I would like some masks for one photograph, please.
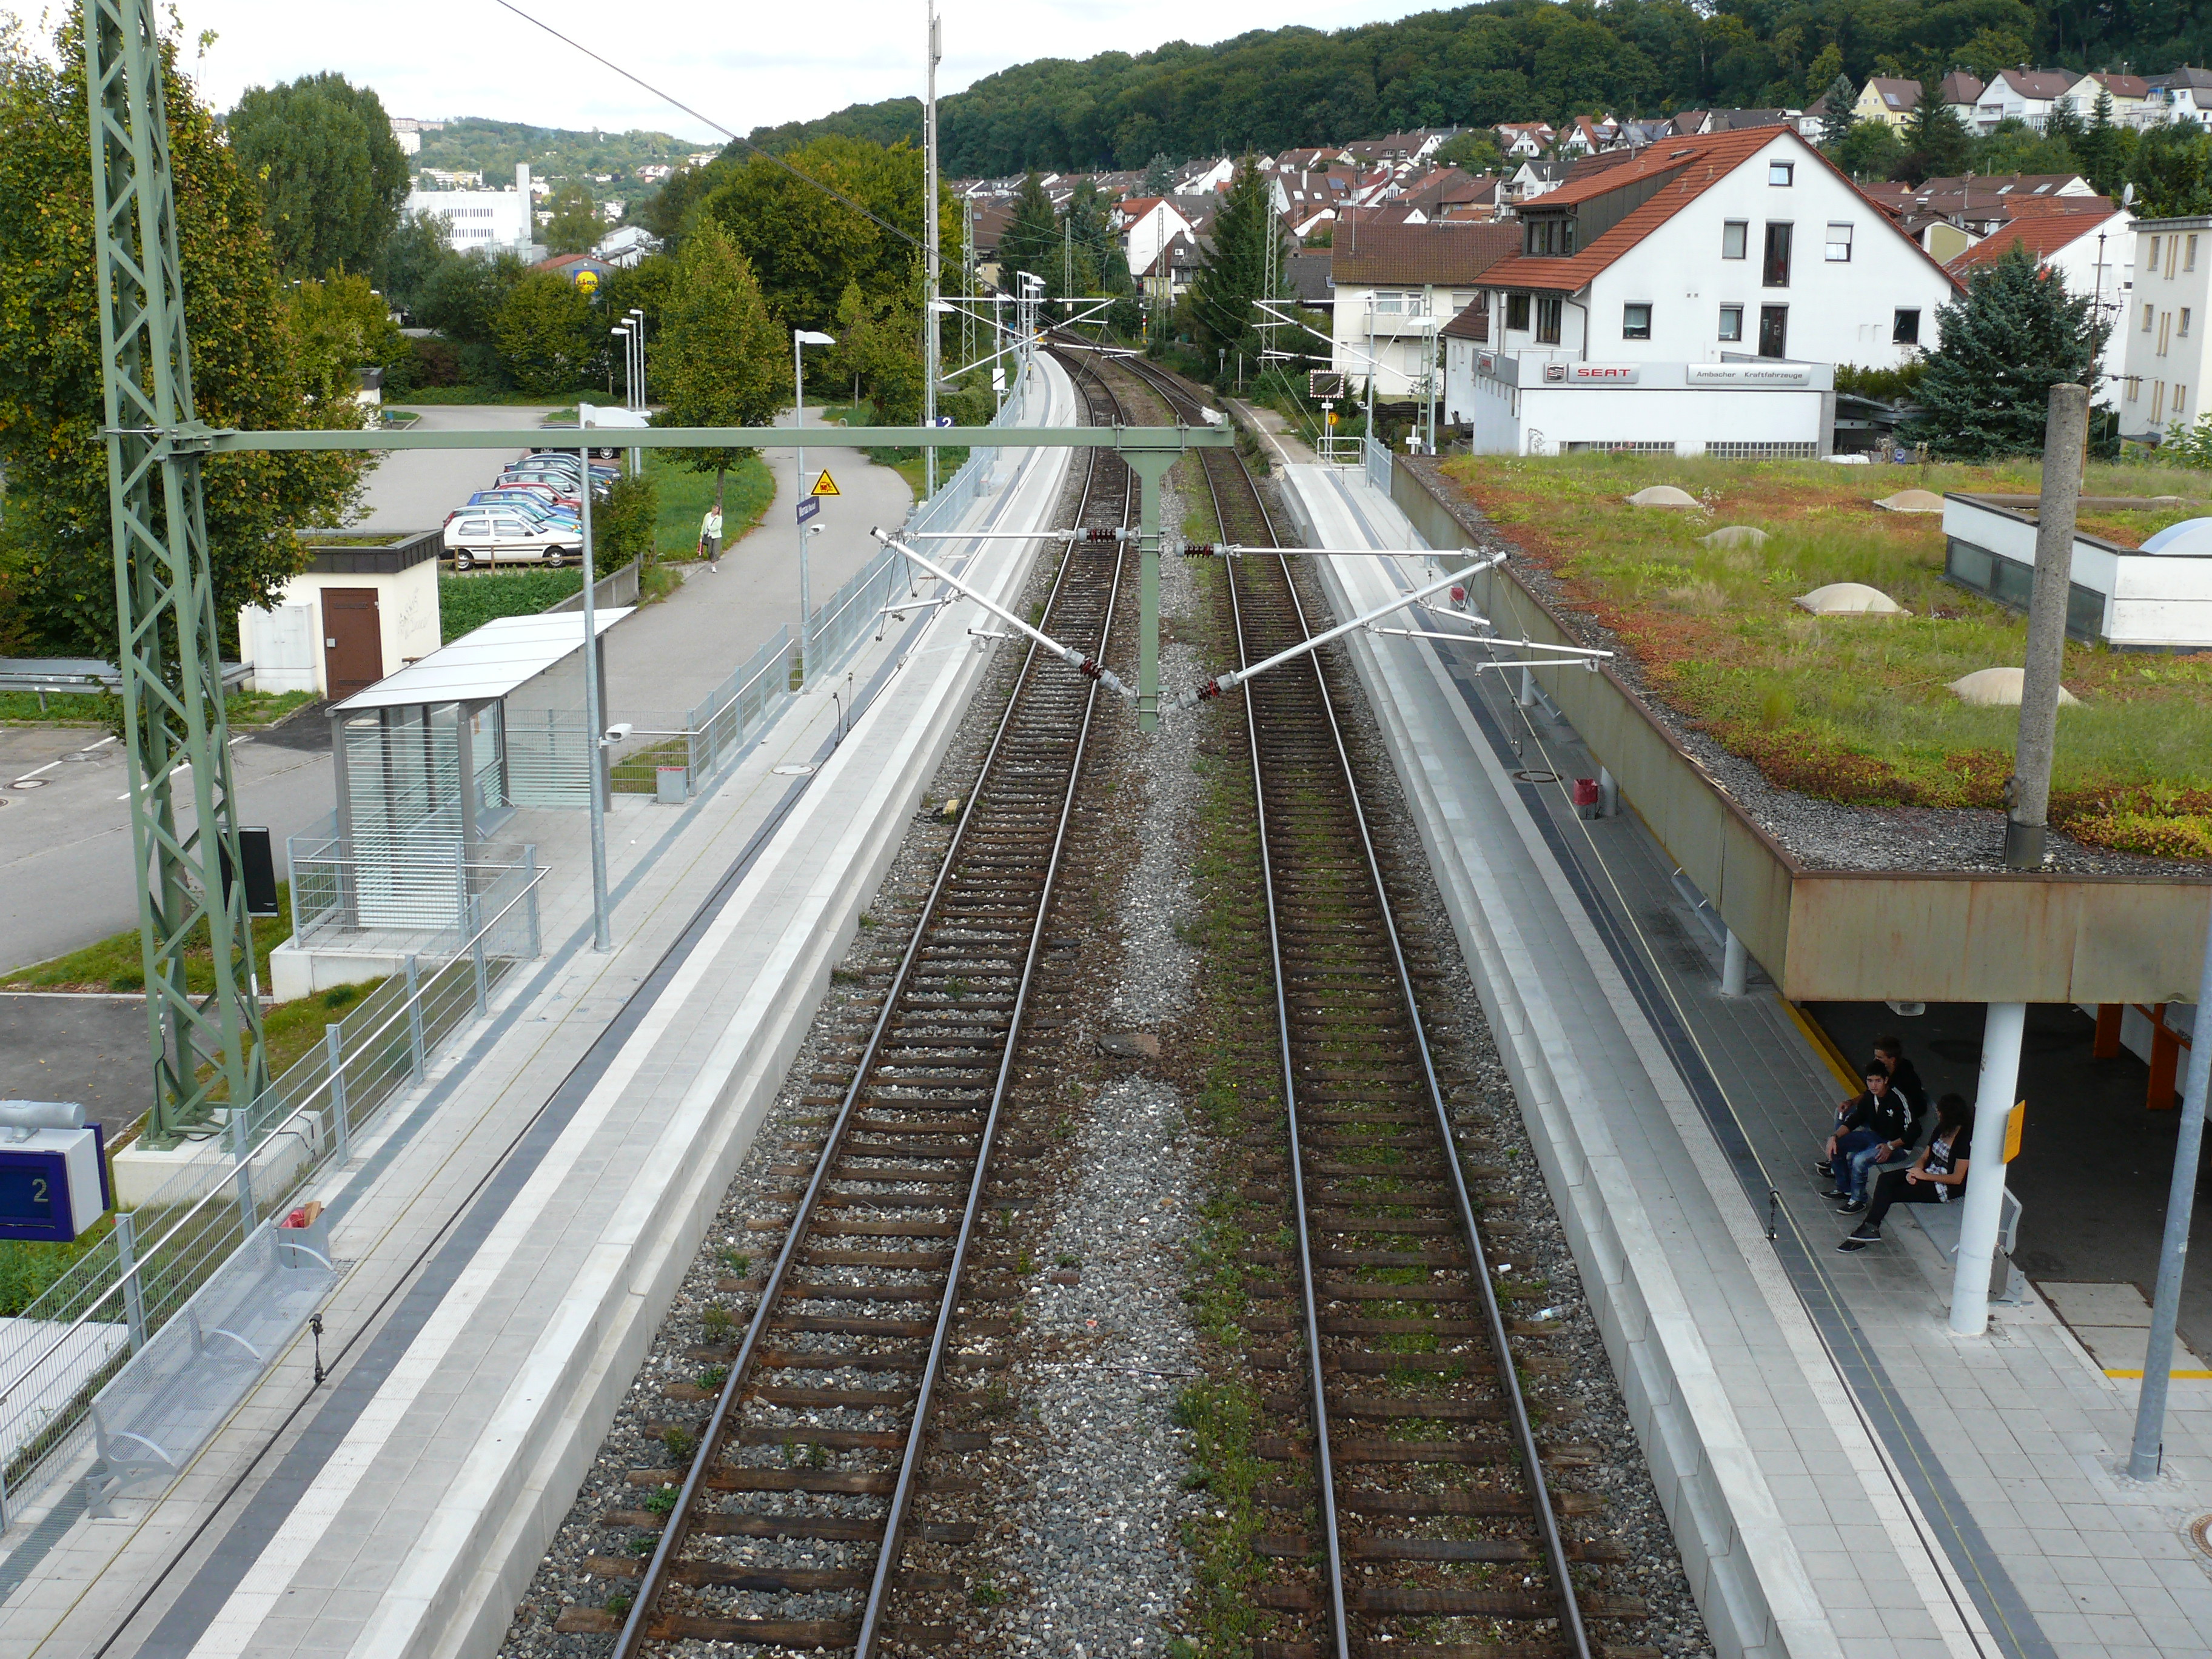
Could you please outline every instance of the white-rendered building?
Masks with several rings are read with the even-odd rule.
[[[1629,440],[1605,399],[1632,398],[1648,414],[1650,392],[1664,386],[1680,404],[1642,442],[1674,439],[1682,453],[1705,453],[1712,444],[1756,441],[1735,434],[1748,400],[1797,393],[1796,409],[1829,393],[1834,364],[1895,367],[1936,342],[1936,313],[1956,294],[1954,281],[1811,145],[1787,128],[1760,127],[1656,143],[1630,161],[1572,181],[1521,208],[1522,251],[1487,269],[1478,341],[1474,318],[1446,334],[1484,350],[1447,355],[1445,398],[1450,419],[1498,434],[1517,431],[1516,453],[1540,431],[1546,453],[1569,439],[1520,413],[1485,426],[1477,395],[1518,403],[1524,392],[1567,387],[1577,430],[1588,426],[1594,443]],[[1803,432],[1793,416],[1784,453],[1825,453],[1827,431]],[[1575,374],[1576,364],[1650,371],[1608,377]],[[1699,366],[1726,366],[1726,373],[1695,374]]]
[[[2205,409],[2205,389],[2212,376],[2212,338],[2208,338],[2208,313],[2212,311],[2212,215],[2135,222],[2136,258],[2129,310],[2121,320],[2124,337],[2124,389],[2119,404],[2121,433],[2136,437],[2162,434],[2174,420],[2193,424]]]
[[[2006,119],[2021,119],[2039,132],[2055,106],[2063,99],[2074,98],[2075,113],[2087,120],[2097,88],[2087,77],[2072,71],[2010,69],[1999,71],[1982,90],[1971,127],[1984,136]],[[2088,85],[2089,102],[2081,101],[2076,88]]]
[[[2100,364],[2100,382],[2092,391],[2096,403],[2116,407],[2123,401],[2127,339],[2125,320],[2131,296],[2135,243],[2132,215],[2102,197],[2049,198],[2033,211],[2023,211],[1948,262],[1947,268],[1962,284],[1971,280],[1973,270],[1995,263],[2017,243],[2062,280],[2069,295],[2094,297],[2103,319],[2112,325]]]
[[[510,190],[413,191],[408,194],[403,210],[403,218],[427,213],[445,219],[447,245],[459,252],[524,252],[534,239],[533,198],[528,163],[517,164],[514,187]]]
[[[1419,396],[1437,373],[1438,331],[1480,295],[1486,270],[1518,245],[1517,225],[1472,220],[1381,225],[1353,216],[1339,220],[1330,252],[1333,343],[1332,368],[1346,374],[1349,384],[1362,386],[1372,371],[1377,399],[1393,401]]]
[[[241,654],[252,669],[252,689],[270,694],[307,690],[325,698],[348,696],[440,648],[441,636],[437,574],[443,536],[434,531],[394,533],[381,545],[369,545],[369,532],[325,532],[329,537],[343,536],[346,545],[303,532],[312,552],[307,569],[289,579],[273,606],[239,611]]]
[[[1816,459],[1832,453],[1834,425],[1833,368],[1826,364],[1757,360],[1721,362],[1589,362],[1491,350],[1468,337],[1467,314],[1445,330],[1446,420],[1468,429],[1474,453],[1553,455],[1590,452],[1624,452],[1743,459]]]

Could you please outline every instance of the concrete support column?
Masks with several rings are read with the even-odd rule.
[[[1137,712],[1140,732],[1156,731],[1159,720],[1159,552],[1162,532],[1161,489],[1165,474],[1181,457],[1170,452],[1123,451],[1122,459],[1138,476],[1140,483],[1139,572],[1139,650]]]
[[[1605,817],[1617,817],[1619,810],[1619,787],[1617,781],[1607,768],[1601,767],[1599,776],[1600,799],[1600,816]]]
[[[1990,1280],[2002,1222],[2006,1178],[2003,1156],[2016,1086],[2027,1010],[2025,1003],[1991,1003],[1987,1006],[1970,1157],[1949,1316],[1950,1329],[1961,1335],[1981,1335],[1987,1328]]]
[[[1721,994],[1732,998],[1746,994],[1748,962],[1747,952],[1741,939],[1730,929],[1725,933],[1723,965],[1721,983]]]
[[[1534,705],[1537,696],[1536,689],[1532,670],[1524,666],[1521,671],[1519,688],[1516,700],[1520,707],[1526,708]]]

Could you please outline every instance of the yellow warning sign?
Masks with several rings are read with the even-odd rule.
[[[2017,1158],[2021,1151],[2027,1103],[2021,1099],[2008,1115],[2008,1127],[2002,1161],[2009,1163]]]
[[[834,497],[841,495],[841,491],[830,473],[824,469],[819,474],[810,493],[814,497]]]

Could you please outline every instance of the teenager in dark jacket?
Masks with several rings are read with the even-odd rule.
[[[1837,1134],[1831,1139],[1826,1168],[1836,1184],[1826,1196],[1838,1201],[1848,1212],[1865,1208],[1869,1170],[1918,1144],[1920,1108],[1893,1086],[1889,1072],[1877,1061],[1865,1067],[1866,1091],[1845,1109]]]
[[[1875,1059],[1889,1072],[1892,1088],[1910,1100],[1911,1110],[1917,1115],[1924,1112],[1931,1101],[1912,1062],[1903,1055],[1901,1038],[1893,1035],[1887,1035],[1877,1039],[1874,1048]]]
[[[1842,1251],[1855,1252],[1881,1238],[1881,1224],[1890,1208],[1896,1203],[1927,1204],[1961,1200],[1968,1172],[1972,1115],[1962,1097],[1950,1093],[1939,1103],[1937,1127],[1929,1144],[1909,1170],[1885,1171],[1875,1186],[1872,1203],[1860,1225],[1838,1246]]]

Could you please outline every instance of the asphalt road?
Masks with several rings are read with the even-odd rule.
[[[422,407],[419,430],[516,429],[520,435],[513,449],[396,451],[387,453],[368,476],[364,494],[365,514],[357,527],[391,530],[430,529],[442,526],[447,514],[495,477],[501,465],[524,453],[537,435],[544,409],[501,405]]]
[[[0,1098],[76,1102],[86,1106],[88,1121],[100,1121],[111,1144],[118,1133],[145,1110],[152,1090],[146,1005],[139,997],[60,996],[48,994],[0,994]]]

